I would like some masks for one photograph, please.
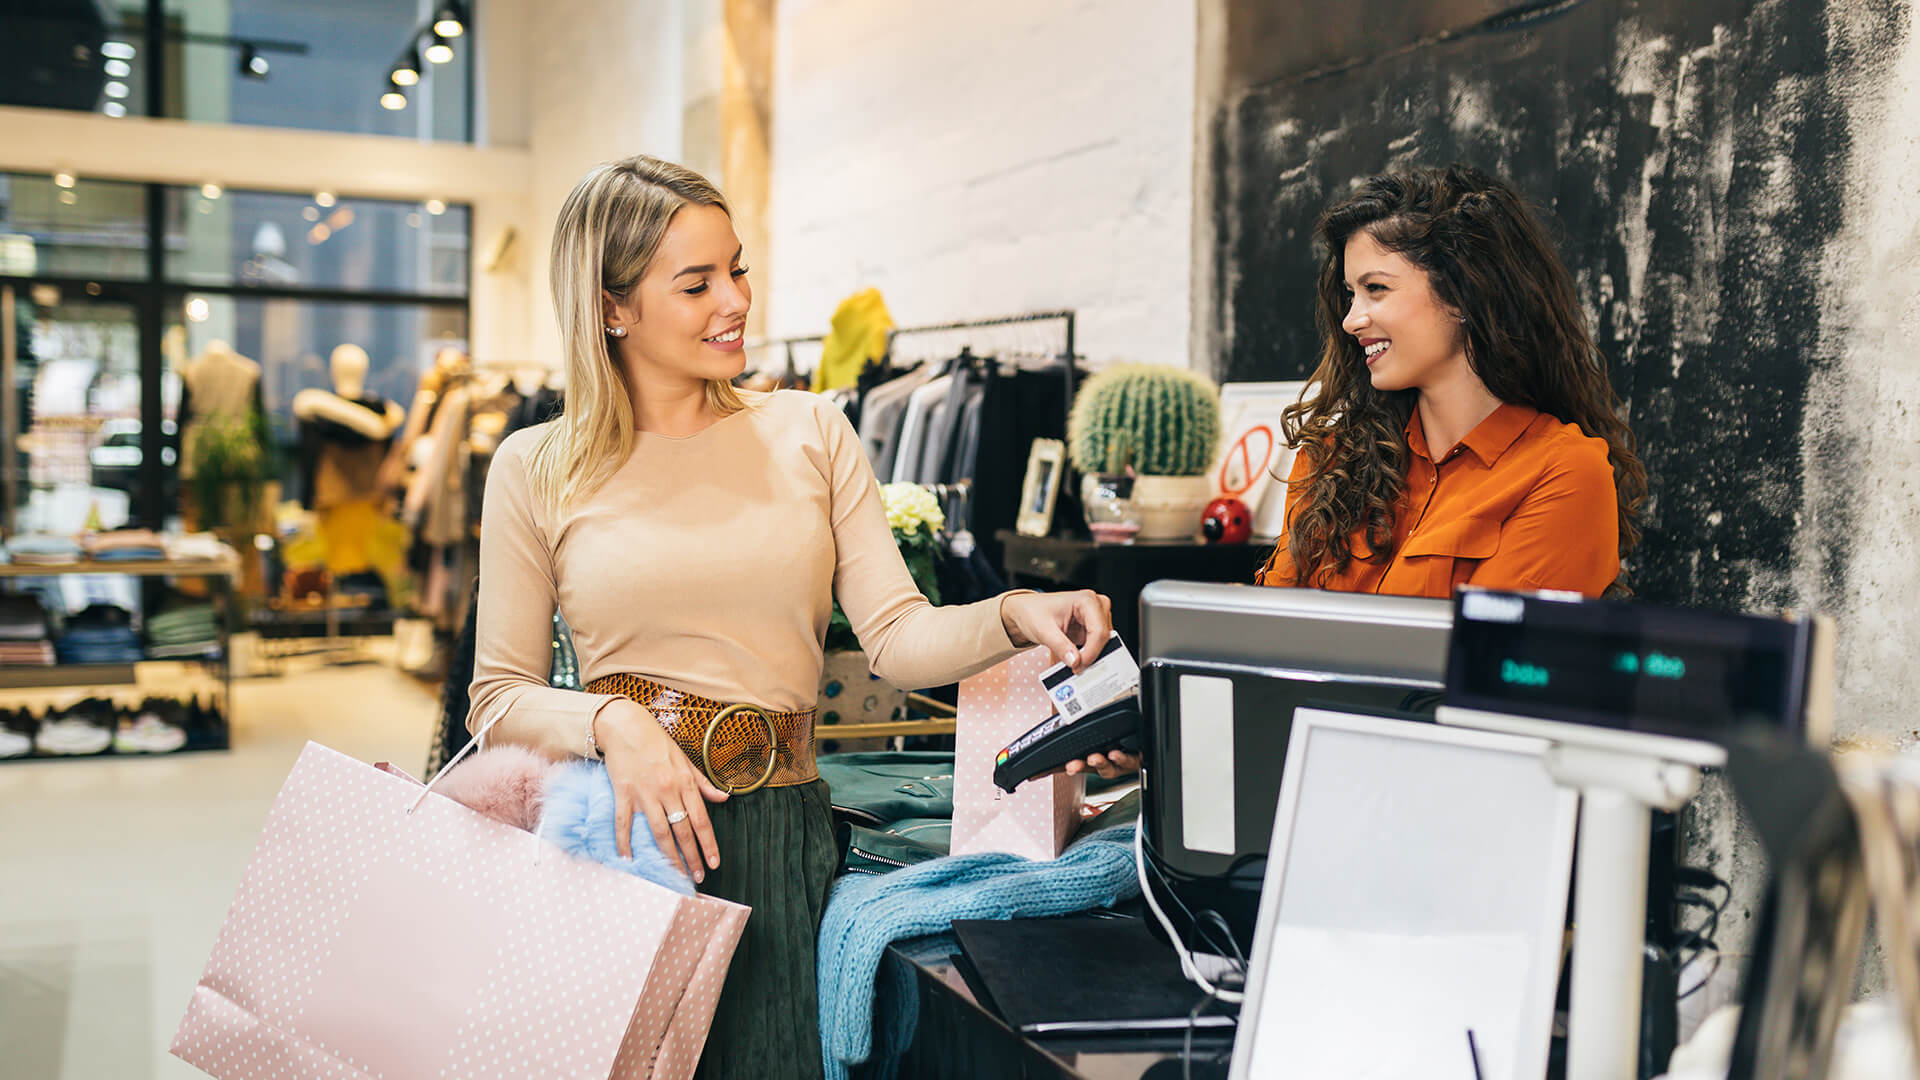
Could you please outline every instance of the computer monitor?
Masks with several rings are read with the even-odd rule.
[[[1142,590],[1141,607],[1143,742],[1143,836],[1150,887],[1186,944],[1200,951],[1224,955],[1232,949],[1209,919],[1196,929],[1202,912],[1217,912],[1241,953],[1250,956],[1272,829],[1295,709],[1307,703],[1430,713],[1444,685],[1453,605],[1443,600],[1220,584],[1157,582]]]

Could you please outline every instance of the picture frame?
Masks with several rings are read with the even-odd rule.
[[[1228,383],[1221,385],[1222,443],[1210,474],[1216,498],[1238,498],[1247,505],[1253,516],[1253,531],[1255,538],[1269,542],[1284,529],[1286,478],[1293,465],[1294,452],[1281,442],[1281,422],[1283,410],[1300,399],[1308,384],[1304,381]]]
[[[1050,534],[1061,481],[1066,468],[1065,442],[1057,439],[1037,438],[1031,445],[1016,522],[1016,531],[1023,536],[1044,537]]]

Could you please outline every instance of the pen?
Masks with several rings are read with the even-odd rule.
[[[1473,1029],[1467,1028],[1467,1038],[1471,1060],[1473,1065],[1475,1080],[1484,1080],[1484,1076]]]

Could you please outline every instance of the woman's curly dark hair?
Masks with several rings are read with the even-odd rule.
[[[1618,495],[1620,555],[1624,558],[1640,540],[1639,513],[1647,479],[1565,266],[1556,254],[1542,221],[1511,186],[1472,167],[1457,165],[1373,176],[1323,213],[1316,226],[1317,241],[1325,250],[1318,290],[1317,322],[1325,347],[1310,388],[1314,393],[1284,410],[1282,424],[1286,441],[1307,456],[1308,472],[1296,489],[1287,545],[1298,584],[1319,585],[1347,569],[1355,557],[1349,538],[1363,532],[1371,563],[1385,563],[1393,555],[1395,514],[1403,496],[1410,452],[1404,433],[1419,391],[1374,389],[1360,345],[1341,326],[1347,308],[1344,257],[1347,240],[1360,231],[1425,271],[1437,299],[1464,319],[1468,362],[1492,395],[1506,403],[1530,406],[1607,442]]]

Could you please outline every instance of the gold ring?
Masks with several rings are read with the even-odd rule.
[[[763,710],[753,705],[735,704],[718,711],[709,723],[703,738],[701,752],[702,768],[711,782],[732,794],[750,793],[764,787],[770,780],[777,766],[778,734],[769,715]],[[729,782],[724,781],[713,772],[710,761],[710,751],[715,734],[723,721],[741,712],[750,712],[759,716],[767,731],[769,744],[765,769],[758,779],[745,787],[736,788]]]

